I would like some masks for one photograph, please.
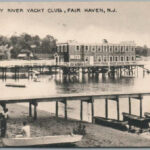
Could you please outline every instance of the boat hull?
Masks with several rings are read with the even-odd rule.
[[[40,146],[40,147],[43,146],[53,145],[62,144],[74,143],[79,141],[83,138],[82,137],[81,135],[63,135],[59,136],[60,135],[56,136],[47,136],[39,137],[23,138],[4,138],[2,139],[3,145],[3,146],[8,147],[25,147]]]

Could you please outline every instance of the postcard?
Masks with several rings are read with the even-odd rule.
[[[2,140],[0,147],[41,147],[82,148],[119,147],[150,147],[150,104],[149,100],[150,96],[150,15],[150,1],[112,1],[62,2],[0,2],[0,107],[0,135]]]

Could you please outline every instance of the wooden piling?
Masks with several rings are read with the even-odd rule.
[[[19,73],[19,66],[18,69],[18,80],[20,78]]]
[[[119,121],[120,120],[120,116],[119,103],[119,99],[118,96],[116,100],[117,104],[117,120]]]
[[[131,114],[131,98],[129,96],[129,114]]]
[[[37,103],[34,103],[34,120],[38,119],[37,118]]]
[[[5,72],[3,73],[5,73],[5,77],[4,77],[6,80],[7,76],[7,68],[5,68]]]
[[[142,117],[142,97],[140,97],[140,117]]]
[[[82,122],[83,118],[83,102],[84,101],[80,100],[80,119]]]
[[[58,101],[56,101],[56,116],[58,119]]]
[[[30,101],[29,103],[29,117],[33,116],[32,115],[32,105]]]
[[[108,99],[106,97],[105,102],[105,117],[107,120],[108,116]]]
[[[92,123],[94,122],[94,100],[92,96],[91,101],[91,111]]]
[[[16,69],[17,71],[16,67],[14,67],[15,77],[15,81],[17,77],[17,73]]]
[[[67,121],[67,100],[64,100],[64,106],[65,104],[64,108],[64,112],[65,118]]]

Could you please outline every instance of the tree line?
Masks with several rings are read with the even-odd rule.
[[[43,38],[41,38],[37,35],[33,35],[35,36],[25,33],[20,34],[22,35],[13,35],[10,37],[5,37],[7,36],[0,35],[0,46],[7,45],[7,48],[12,50],[10,51],[12,59],[13,58],[16,58],[17,56],[21,51],[22,50],[28,50],[34,53],[54,53],[56,49],[56,41],[57,41],[54,37],[50,35],[47,35]]]
[[[43,38],[41,38],[37,35],[33,35],[35,36],[25,33],[23,33],[19,35],[13,35],[10,37],[5,36],[1,35],[0,36],[0,49],[1,53],[2,51],[6,53],[8,51],[10,51],[11,55],[11,58],[16,58],[17,56],[21,51],[22,50],[27,50],[33,52],[33,54],[36,53],[43,53],[47,54],[47,53],[51,54],[55,53],[56,49],[56,44],[57,40],[51,35],[47,35]],[[136,55],[141,56],[150,56],[150,48],[149,48],[145,45],[143,46],[137,46],[136,49]]]
[[[137,46],[135,50],[136,54],[136,55],[141,56],[146,56],[144,57],[149,56],[150,56],[150,48],[149,48],[145,45],[143,46]]]

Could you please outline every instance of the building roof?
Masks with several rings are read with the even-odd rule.
[[[83,45],[92,46],[107,45],[116,45],[125,46],[123,45],[135,46],[136,45],[134,41],[122,41],[118,43],[110,43],[106,40],[108,39],[103,39],[102,42],[96,43],[81,43],[74,40],[70,40],[66,42],[61,43],[57,43],[57,46],[61,45],[59,46],[64,45]]]

